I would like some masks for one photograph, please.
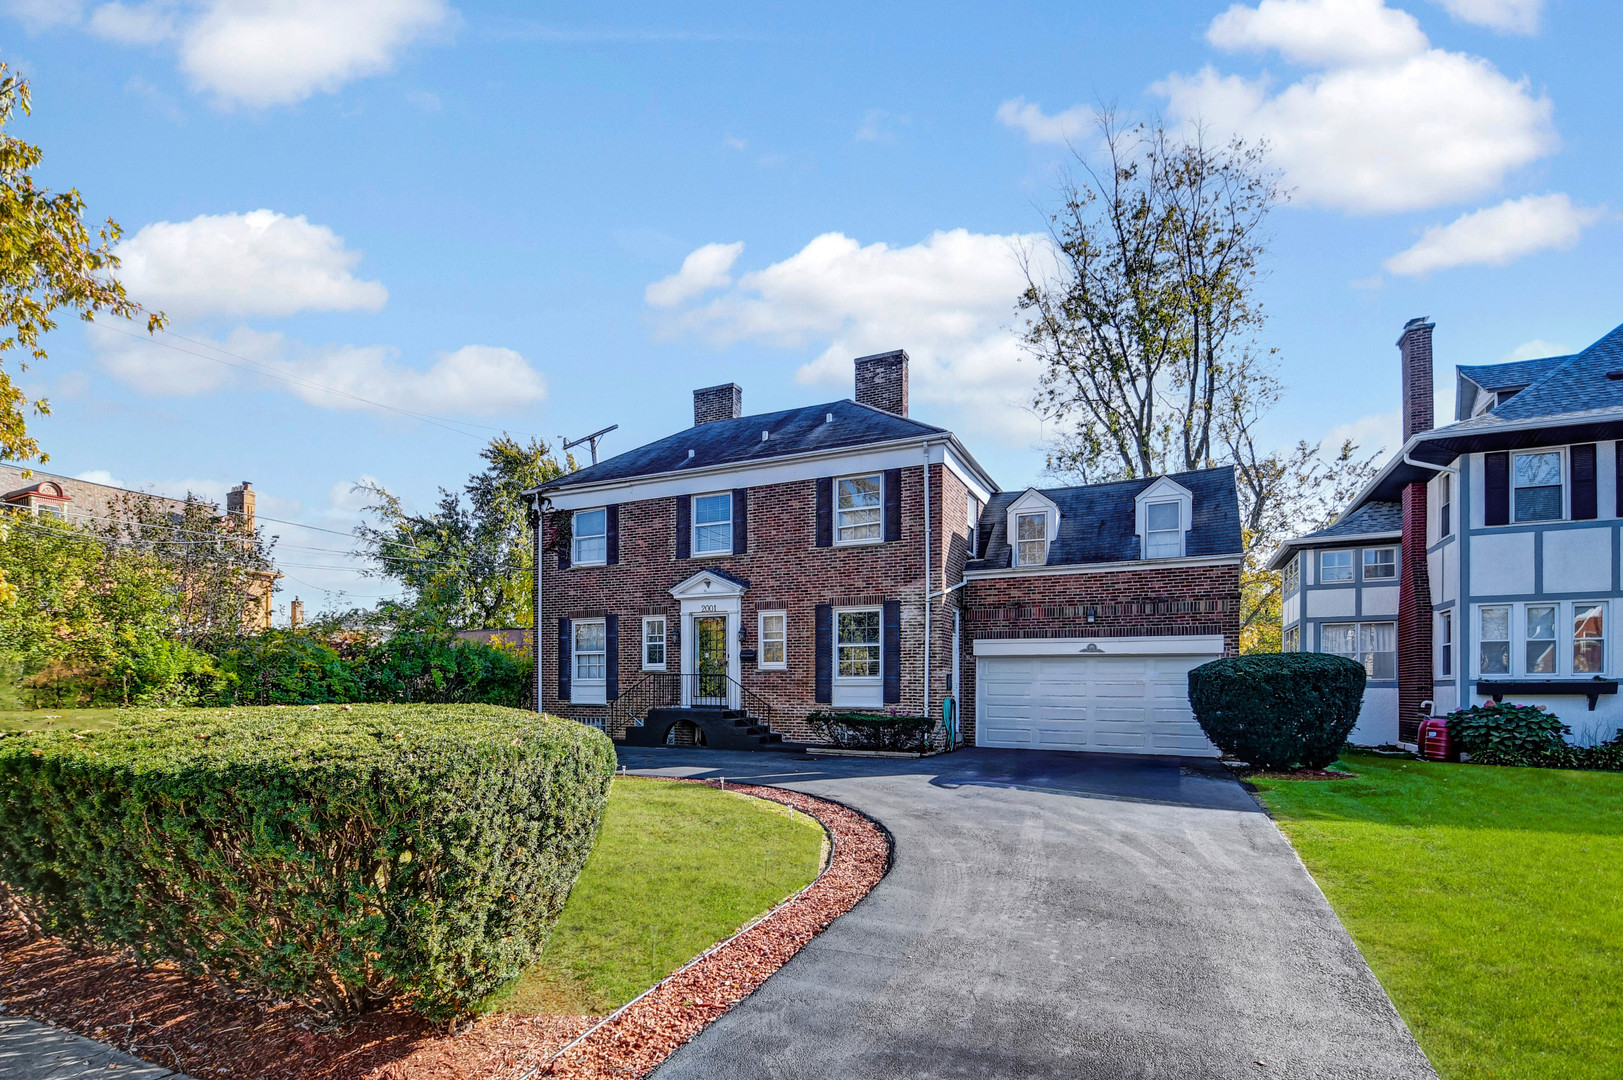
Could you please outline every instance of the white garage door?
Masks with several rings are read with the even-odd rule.
[[[984,656],[977,660],[977,725],[975,741],[980,746],[1215,757],[1217,753],[1194,719],[1187,697],[1187,671],[1214,657],[1165,655],[1039,656]]]

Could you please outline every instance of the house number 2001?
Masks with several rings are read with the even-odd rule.
[[[717,605],[713,604],[704,604],[699,608],[703,612],[714,612],[718,610]]]

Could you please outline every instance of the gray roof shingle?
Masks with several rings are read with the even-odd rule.
[[[1527,386],[1539,380],[1572,357],[1568,356],[1549,357],[1487,365],[1458,365],[1455,370],[1483,389],[1493,391]]]
[[[1135,497],[1159,478],[1152,477],[1086,486],[1036,489],[1060,507],[1061,519],[1046,565],[1074,565],[1139,560],[1140,542],[1135,530]],[[1242,553],[1237,491],[1232,467],[1222,467],[1166,476],[1192,492],[1192,524],[1186,535],[1186,556],[1193,557]],[[1006,569],[1012,565],[1012,553],[1007,536],[1007,509],[1025,490],[1021,490],[994,494],[979,519],[982,558],[966,563],[966,570]]]
[[[1492,410],[1492,415],[1504,421],[1524,421],[1623,406],[1623,378],[1607,378],[1609,372],[1623,373],[1623,326],[1619,326],[1587,348],[1568,358],[1518,394]]]
[[[1305,535],[1292,543],[1316,539],[1334,539],[1342,537],[1378,534],[1402,533],[1402,506],[1400,502],[1372,501],[1339,519],[1327,527]]]

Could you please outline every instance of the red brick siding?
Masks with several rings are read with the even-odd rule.
[[[965,588],[965,633],[961,722],[966,742],[974,742],[975,694],[974,639],[1222,635],[1226,655],[1238,654],[1240,595],[1239,565],[1207,565],[1110,572],[1013,576],[972,580]],[[1094,609],[1096,622],[1087,622],[1088,609]]]
[[[1403,514],[1399,608],[1397,624],[1397,660],[1399,691],[1398,714],[1400,741],[1417,742],[1421,703],[1433,697],[1432,611],[1426,548],[1428,499],[1426,486],[1422,481],[1405,486],[1402,498]]]

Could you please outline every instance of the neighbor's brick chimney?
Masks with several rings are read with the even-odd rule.
[[[295,597],[290,603],[289,623],[291,629],[296,630],[300,628],[304,621],[305,608],[301,598]]]
[[[227,514],[239,520],[244,531],[253,531],[255,522],[255,496],[251,482],[245,480],[237,487],[231,489],[227,494],[226,505]]]
[[[909,357],[903,349],[861,357],[855,359],[855,401],[903,417],[908,416],[909,377],[908,373]]]
[[[1402,492],[1402,561],[1397,632],[1399,697],[1399,739],[1404,742],[1416,743],[1422,702],[1433,699],[1432,609],[1426,548],[1428,513],[1425,481],[1408,484]],[[1432,341],[1433,324],[1425,316],[1408,320],[1397,343],[1400,350],[1404,441],[1435,426]]]
[[[734,419],[742,417],[742,390],[735,382],[694,390],[694,426],[721,420]]]

